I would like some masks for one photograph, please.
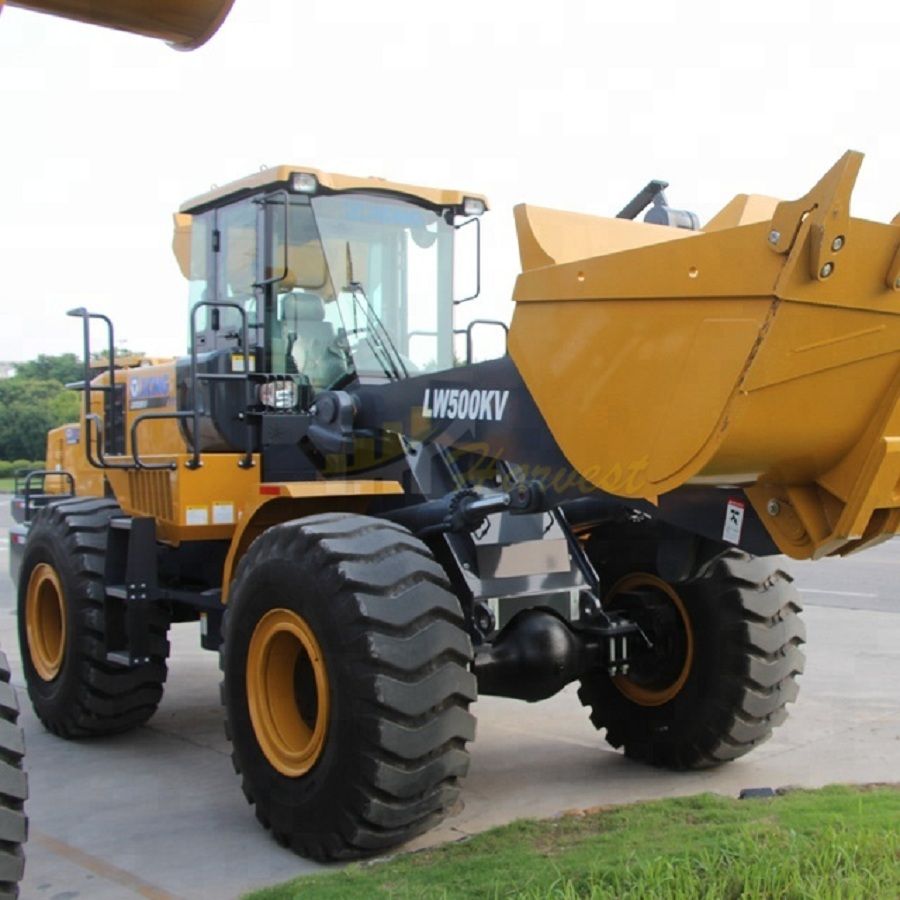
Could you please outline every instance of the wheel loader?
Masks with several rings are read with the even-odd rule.
[[[171,362],[84,375],[82,420],[49,435],[47,469],[37,474],[12,541],[23,657],[30,698],[43,725],[65,739],[124,732],[149,720],[163,696],[170,623],[198,620],[201,644],[220,655],[225,723],[236,771],[259,820],[283,846],[316,859],[344,859],[384,851],[430,828],[456,804],[476,726],[469,707],[480,693],[537,702],[577,681],[579,701],[607,742],[639,762],[674,769],[707,768],[744,756],[784,720],[803,668],[801,606],[788,574],[765,557],[817,558],[854,552],[891,537],[899,527],[900,228],[850,217],[848,202],[862,156],[850,151],[798,201],[739,194],[700,229],[695,215],[667,206],[662,183],[652,182],[615,217],[596,217],[522,205],[514,210],[522,267],[510,326],[471,313],[478,292],[483,196],[287,166],[266,169],[185,202],[175,217],[174,253],[188,284],[188,354]],[[99,328],[114,358],[114,323],[104,314],[75,308],[87,362]],[[476,346],[497,348],[492,358],[477,360]]]

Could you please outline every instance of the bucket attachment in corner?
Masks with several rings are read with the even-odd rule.
[[[192,50],[198,48],[213,36],[228,15],[234,0],[120,0],[7,0],[8,5],[164,40],[178,50]],[[0,0],[0,10],[4,1]]]
[[[687,483],[742,486],[782,552],[798,558],[847,553],[889,537],[900,529],[900,223],[883,224],[850,217],[850,196],[863,155],[850,150],[802,199],[786,202],[740,194],[698,233],[620,219],[604,219],[520,206],[516,216],[523,270],[516,285],[510,352],[560,447],[577,470],[597,487],[610,490],[602,473],[628,471],[629,496],[652,500]]]

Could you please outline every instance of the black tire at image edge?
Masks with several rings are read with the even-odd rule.
[[[10,671],[5,654],[0,651],[0,898],[13,898],[18,896],[18,884],[24,872],[25,858],[23,846],[27,838],[28,825],[24,805],[28,792],[27,777],[23,768],[25,749],[23,731],[18,722],[19,710],[16,693],[10,681]]]

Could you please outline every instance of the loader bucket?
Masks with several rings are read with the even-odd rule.
[[[900,218],[887,225],[850,217],[848,203],[863,155],[847,152],[807,195],[791,202],[741,194],[698,233],[621,219],[602,219],[522,206],[515,210],[523,270],[515,289],[516,308],[510,334],[510,353],[560,447],[581,475],[603,490],[608,472],[629,473],[628,479],[616,478],[615,494],[651,500],[686,483],[743,488],[781,551],[799,559],[847,553],[891,537],[900,527]]]
[[[234,0],[8,0],[9,5],[146,36],[163,39],[179,50],[193,50],[205,43],[218,29],[228,14]],[[4,1],[0,0],[0,10]]]

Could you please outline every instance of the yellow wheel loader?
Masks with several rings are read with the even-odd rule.
[[[351,858],[399,845],[445,816],[458,797],[476,725],[468,708],[479,692],[538,702],[572,682],[605,740],[637,760],[678,770],[711,766],[742,756],[769,737],[796,696],[804,636],[797,591],[769,555],[815,558],[854,551],[892,536],[898,528],[900,349],[900,228],[851,218],[848,202],[861,157],[851,151],[802,199],[786,202],[740,194],[701,229],[693,215],[667,206],[662,183],[652,182],[614,218],[601,218],[521,206],[515,211],[522,265],[511,325],[457,313],[477,291],[482,196],[286,166],[268,169],[190,200],[176,216],[174,250],[189,285],[188,355],[168,363],[84,375],[82,421],[50,436],[47,470],[36,478],[12,541],[23,658],[33,708],[49,730],[69,739],[124,731],[150,719],[163,693],[169,623],[199,619],[202,646],[220,653],[225,717],[236,770],[260,821],[284,846],[317,859]],[[113,323],[103,314],[76,308],[89,361],[93,326],[102,329],[113,357]],[[476,362],[473,348],[494,333],[495,358]]]

